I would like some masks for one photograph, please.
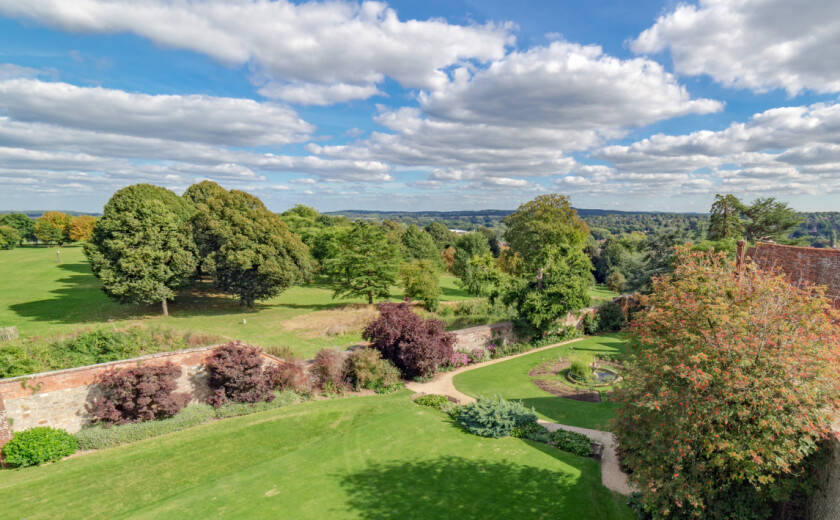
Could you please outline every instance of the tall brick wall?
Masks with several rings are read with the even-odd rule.
[[[809,520],[835,520],[840,519],[840,432],[832,440],[830,444],[831,453],[828,462],[819,475],[819,488],[811,498],[809,505]]]
[[[217,346],[210,346],[153,355],[90,366],[0,380],[0,447],[7,442],[11,432],[44,425],[64,429],[72,433],[79,431],[89,420],[85,406],[95,394],[97,382],[103,373],[113,369],[119,369],[139,365],[160,365],[170,362],[183,368],[177,391],[190,393],[195,400],[202,400],[210,394],[202,365]],[[266,362],[276,362],[277,358],[264,354]]]
[[[834,249],[787,246],[769,243],[759,243],[754,247],[747,249],[746,254],[759,268],[766,270],[781,270],[792,284],[808,283],[825,286],[827,297],[833,300],[836,307],[840,307],[840,250]]]

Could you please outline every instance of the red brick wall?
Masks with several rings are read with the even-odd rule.
[[[768,243],[760,243],[748,249],[746,255],[760,268],[766,270],[779,270],[785,274],[789,281],[793,284],[807,283],[826,286],[826,297],[833,300],[836,307],[840,307],[840,250],[835,249],[788,246]]]

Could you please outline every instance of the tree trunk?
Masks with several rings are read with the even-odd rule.
[[[368,291],[368,301],[369,305],[372,305],[373,303],[373,295],[372,291]]]
[[[537,276],[537,289],[541,291],[543,287],[543,278],[544,270],[543,268],[539,268]]]
[[[162,299],[162,310],[163,316],[168,316],[168,306],[166,298]]]

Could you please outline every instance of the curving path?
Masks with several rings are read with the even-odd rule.
[[[619,465],[614,436],[611,432],[583,428],[540,420],[539,423],[551,431],[562,429],[583,434],[604,446],[601,461],[602,484],[609,489],[627,496],[635,490],[629,482],[628,476],[622,472]],[[459,400],[461,404],[475,402],[474,398],[463,393],[456,389],[453,382],[454,376],[460,373],[480,368],[544,350],[579,341],[585,338],[575,339],[538,348],[523,353],[466,366],[449,372],[438,374],[430,381],[421,383],[415,382],[406,383],[407,388],[417,393],[440,394],[452,397]]]

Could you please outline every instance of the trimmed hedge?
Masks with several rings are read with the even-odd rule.
[[[437,394],[425,394],[417,397],[414,401],[417,404],[431,407],[441,409],[445,406],[449,405],[452,402],[445,396]]]
[[[30,429],[15,433],[11,440],[1,449],[7,463],[14,466],[23,467],[36,466],[41,464],[60,460],[75,453],[79,447],[75,438],[65,430],[48,427],[35,427]]]

